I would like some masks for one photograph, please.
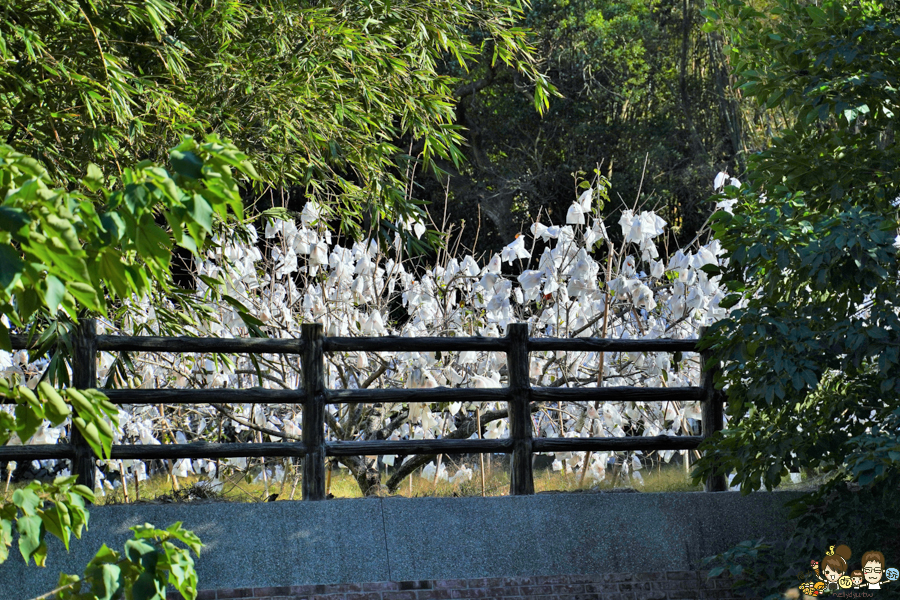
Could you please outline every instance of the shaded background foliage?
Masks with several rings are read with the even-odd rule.
[[[439,183],[421,176],[418,180],[432,204],[432,216],[437,224],[442,223],[446,182],[448,223],[466,219],[465,243],[474,245],[479,209],[482,215],[478,251],[498,248],[543,213],[558,221],[563,220],[575,186],[573,174],[589,174],[596,168],[611,180],[614,193],[607,212],[638,204],[654,208],[673,225],[670,243],[689,243],[711,212],[710,182],[721,169],[735,174],[742,169],[746,147],[742,124],[745,119],[729,86],[719,34],[702,30],[701,2],[662,0],[650,2],[627,0],[537,0],[526,13],[524,23],[532,29],[542,68],[560,95],[551,97],[548,110],[542,116],[529,108],[532,102],[526,82],[512,70],[482,62],[473,72],[472,84],[459,94],[455,121],[462,126],[467,144],[462,151],[468,160],[461,169],[441,162],[449,177]]]

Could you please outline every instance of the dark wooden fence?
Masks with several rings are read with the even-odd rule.
[[[96,360],[98,352],[256,353],[300,355],[304,386],[298,390],[242,389],[114,389],[103,390],[114,404],[286,403],[302,405],[302,442],[252,443],[195,443],[154,445],[112,445],[111,459],[161,459],[243,457],[303,457],[302,496],[305,501],[325,499],[325,465],[327,456],[480,453],[510,453],[511,495],[534,494],[532,453],[540,452],[695,450],[703,439],[723,427],[723,399],[713,386],[714,372],[709,355],[702,354],[703,374],[701,387],[643,388],[634,387],[548,388],[531,386],[529,378],[529,351],[695,352],[697,340],[617,340],[593,338],[529,338],[527,324],[510,324],[506,337],[379,337],[324,337],[322,324],[302,324],[300,339],[243,338],[239,339],[96,335],[96,322],[89,318],[81,321],[74,343],[73,387],[96,388]],[[427,440],[325,441],[325,408],[326,404],[408,402],[471,402],[476,401],[508,402],[510,437],[503,439],[435,439]],[[327,389],[325,385],[325,352],[380,352],[497,351],[506,352],[509,386],[501,389]],[[531,404],[535,402],[567,401],[700,401],[702,405],[703,436],[667,436],[608,438],[533,438]],[[14,446],[0,446],[0,460],[69,459],[80,481],[94,488],[94,454],[74,427],[68,444]],[[706,481],[706,491],[725,491],[724,475],[716,475]],[[27,336],[13,335],[13,348],[26,349]]]

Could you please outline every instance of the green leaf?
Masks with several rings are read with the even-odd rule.
[[[65,286],[58,278],[53,275],[47,275],[45,282],[46,288],[44,299],[45,303],[49,310],[51,315],[55,315],[65,295]]]
[[[10,294],[15,286],[21,278],[24,268],[24,263],[17,252],[9,245],[0,243],[0,288],[6,295]]]
[[[0,565],[7,560],[9,555],[9,549],[12,543],[12,522],[6,519],[0,519]]]
[[[149,563],[155,566],[157,559],[155,547],[142,539],[139,538],[127,541],[125,547],[125,554],[129,561],[135,564],[145,565],[145,569]],[[145,560],[150,561],[145,564]]]
[[[202,178],[203,161],[192,151],[183,152],[178,150],[172,150],[170,153],[170,161],[173,169],[177,174],[190,179],[198,179]]]
[[[58,503],[50,506],[48,509],[38,511],[42,521],[45,530],[62,541],[67,551],[69,550],[69,542],[71,534],[71,520],[69,519],[68,512],[64,505]]]
[[[152,570],[146,570],[138,576],[132,588],[133,600],[165,600],[166,596],[164,582],[160,582],[156,579],[155,574]]]
[[[119,241],[127,234],[128,228],[123,218],[118,214],[113,212],[101,214],[100,221],[104,230],[110,234],[109,241],[114,243]]]
[[[16,432],[19,438],[25,443],[33,436],[43,423],[43,411],[41,407],[36,408],[27,404],[18,404],[15,408],[14,412],[16,420],[17,430]]]
[[[107,440],[101,439],[101,435],[97,425],[97,420],[88,421],[80,416],[72,419],[75,425],[96,454],[101,457],[105,458],[109,458],[110,449],[109,445],[104,443]]]
[[[19,549],[26,563],[38,553],[43,539],[43,525],[41,517],[37,515],[26,515],[20,517],[17,521],[17,528],[19,535]],[[35,562],[38,563],[40,557],[35,557]]]
[[[213,210],[209,203],[204,197],[199,194],[195,194],[185,203],[188,211],[194,220],[207,232],[212,232],[212,220]]]
[[[817,6],[813,5],[808,5],[805,7],[808,14],[813,21],[817,26],[821,26],[825,24],[828,19],[826,13],[822,9]]]
[[[742,296],[738,294],[730,294],[724,298],[719,302],[719,306],[724,309],[728,309],[733,307],[735,305],[741,300]]]
[[[111,600],[116,597],[122,587],[122,570],[118,565],[107,563],[100,566],[100,574],[101,590],[92,590],[96,596],[96,600]]]
[[[18,489],[13,494],[13,503],[21,509],[26,516],[33,516],[37,515],[37,508],[41,505],[41,500],[34,491],[34,490],[30,488]]]
[[[6,231],[12,233],[18,233],[31,222],[31,218],[20,208],[9,206],[0,206],[0,231]]]
[[[170,238],[160,227],[155,224],[151,215],[145,214],[141,221],[135,236],[135,241],[138,252],[148,261],[152,260],[162,267],[168,267],[170,256]]]
[[[87,167],[87,172],[82,181],[87,188],[93,192],[96,192],[104,186],[105,182],[105,178],[99,167],[93,163],[89,163]]]
[[[46,381],[43,381],[38,384],[38,388],[44,401],[45,412],[45,416],[54,426],[59,424],[63,421],[71,414],[71,410],[57,391]]]

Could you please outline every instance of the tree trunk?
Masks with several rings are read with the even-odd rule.
[[[715,32],[707,33],[707,40],[710,56],[710,62],[714,80],[721,118],[727,129],[724,133],[729,141],[731,148],[731,155],[735,163],[736,175],[742,173],[745,168],[745,151],[740,110],[737,101],[729,92],[729,76],[722,45],[721,36]]]
[[[689,136],[692,155],[699,156],[706,153],[696,129],[693,117],[692,106],[688,92],[687,79],[687,61],[691,30],[693,10],[690,0],[683,0],[682,33],[679,73],[679,89],[682,111]]]

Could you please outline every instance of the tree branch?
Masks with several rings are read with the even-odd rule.
[[[416,455],[411,460],[404,462],[386,483],[389,493],[394,493],[402,481],[416,469],[435,459],[435,454],[428,455]],[[476,432],[476,418],[470,417],[455,431],[448,435],[443,439],[466,439]],[[484,430],[487,423],[508,417],[508,409],[502,409],[481,414],[481,429]],[[530,412],[537,412],[542,406],[538,403],[531,403]]]

